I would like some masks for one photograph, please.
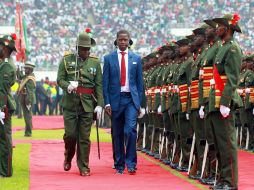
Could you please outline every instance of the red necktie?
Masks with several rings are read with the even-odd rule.
[[[121,63],[121,86],[125,86],[126,78],[126,69],[124,55],[127,53],[123,52],[120,52],[122,56]]]

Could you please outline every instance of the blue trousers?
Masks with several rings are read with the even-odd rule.
[[[130,93],[121,93],[120,101],[119,110],[115,111],[112,112],[112,120],[113,138],[113,142],[115,157],[115,161],[114,165],[117,170],[124,170],[126,163],[126,165],[128,169],[132,169],[136,168],[137,160],[136,146],[137,134],[137,110],[132,100]]]

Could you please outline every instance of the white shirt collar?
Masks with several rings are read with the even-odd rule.
[[[5,57],[4,62],[8,63],[8,58],[6,58]]]
[[[117,49],[117,50],[118,55],[121,51],[122,52],[118,47]],[[128,47],[124,52],[127,54],[128,54]]]

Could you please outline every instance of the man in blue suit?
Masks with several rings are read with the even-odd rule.
[[[142,70],[141,57],[131,52],[128,48],[132,43],[129,32],[125,30],[120,30],[117,34],[117,38],[114,44],[117,46],[117,50],[109,54],[104,57],[103,78],[103,92],[106,112],[110,115],[112,119],[113,141],[113,147],[115,156],[114,160],[114,164],[117,174],[123,174],[126,164],[129,174],[135,174],[137,161],[136,145],[137,133],[136,129],[137,125],[137,117],[140,113],[141,108],[140,106],[143,93],[143,83]]]

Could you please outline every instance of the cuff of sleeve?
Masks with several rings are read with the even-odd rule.
[[[221,96],[220,105],[223,105],[227,107],[230,107],[231,105],[230,106],[232,98],[228,96],[223,95]]]
[[[111,104],[107,104],[106,106],[105,104],[105,108],[109,107],[110,105]]]

